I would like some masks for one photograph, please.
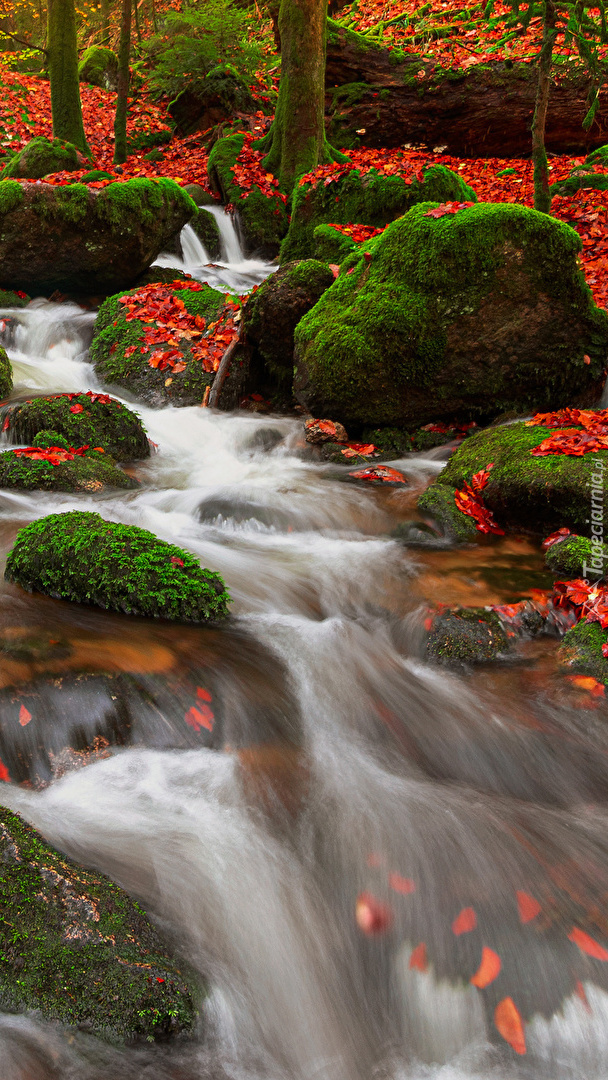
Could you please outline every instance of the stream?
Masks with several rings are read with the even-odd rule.
[[[195,1038],[180,1044],[117,1048],[31,1017],[0,1015],[0,1080],[592,1080],[608,1077],[608,965],[583,957],[566,935],[583,910],[605,907],[608,894],[608,731],[605,704],[570,685],[555,667],[555,637],[520,642],[514,660],[459,675],[424,663],[424,620],[431,604],[509,604],[551,585],[538,546],[524,538],[491,538],[469,548],[409,547],[390,538],[398,523],[416,518],[416,497],[447,460],[446,447],[393,462],[409,480],[405,487],[381,489],[349,481],[348,468],[324,464],[304,439],[302,420],[283,416],[168,407],[154,410],[115,395],[137,409],[157,450],[133,469],[139,489],[99,496],[0,491],[0,573],[18,529],[36,517],[79,508],[146,529],[185,548],[225,578],[233,601],[229,624],[210,628],[148,622],[24,593],[0,582],[0,754],[14,782],[1,785],[0,802],[24,815],[53,845],[115,879],[141,901],[168,939],[209,985]],[[86,359],[95,315],[73,304],[36,300],[23,310],[0,310],[0,337],[14,363],[14,401],[38,393],[102,389]],[[183,258],[160,258],[223,290],[246,291],[273,268],[244,258],[232,223],[217,210],[224,242],[223,265],[213,267],[190,229],[182,235]],[[492,1020],[497,1000],[512,995],[526,1016],[526,1055],[517,1056],[497,1033]],[[183,720],[201,679],[217,703],[217,729],[197,732]],[[470,985],[483,946],[494,949],[503,964],[495,989]],[[361,894],[388,911],[384,932],[364,931],[354,915]],[[9,708],[13,686],[28,686],[34,723],[18,731]],[[518,918],[517,890],[536,897],[546,912],[533,927]],[[455,935],[453,921],[468,906],[477,912],[475,932]],[[116,715],[116,685],[127,703],[128,723]],[[429,964],[411,963],[424,942]]]

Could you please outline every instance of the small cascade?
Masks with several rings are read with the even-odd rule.
[[[180,234],[182,257],[163,252],[156,260],[154,264],[180,270],[220,291],[228,291],[242,295],[264,280],[276,270],[276,266],[264,260],[246,257],[241,244],[232,216],[226,213],[222,206],[203,208],[214,216],[218,224],[221,240],[221,259],[217,262],[211,262],[208,253],[193,229],[190,225],[185,225]]]
[[[225,212],[224,208],[220,206],[207,206],[203,208],[215,218],[219,229],[221,241],[221,257],[224,262],[237,264],[243,261],[244,255],[234,221],[233,216]]]

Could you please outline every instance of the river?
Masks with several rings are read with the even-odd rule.
[[[576,993],[569,928],[584,906],[605,905],[608,894],[608,738],[604,703],[567,686],[554,668],[555,638],[520,643],[515,661],[465,674],[429,666],[424,659],[424,622],[429,605],[509,603],[549,584],[537,545],[521,538],[482,540],[476,548],[407,547],[390,538],[397,523],[415,518],[415,497],[444,464],[445,447],[395,462],[408,479],[407,487],[378,489],[348,482],[347,469],[323,464],[304,441],[302,421],[289,416],[136,406],[157,452],[134,468],[140,489],[101,496],[0,492],[2,568],[18,527],[45,514],[77,508],[96,510],[109,520],[139,525],[187,549],[224,576],[234,601],[230,626],[205,628],[155,624],[25,594],[2,581],[0,588],[0,690],[51,672],[90,672],[93,681],[67,697],[51,678],[40,689],[35,747],[0,722],[0,757],[14,753],[10,784],[1,785],[0,802],[18,811],[60,849],[111,876],[136,896],[209,987],[196,1038],[182,1045],[117,1048],[29,1017],[0,1016],[0,1080],[532,1080],[593,1080],[608,1076],[608,1000],[602,966],[589,960]],[[2,335],[14,365],[15,401],[36,393],[101,389],[86,356],[95,313],[38,299],[23,311],[1,311]],[[495,1031],[493,990],[479,991],[467,981],[483,944],[502,957],[501,995],[513,996],[526,1016],[526,1055],[516,1056]],[[229,221],[223,221],[226,266],[204,271],[205,256],[187,231],[183,261],[166,256],[164,264],[185,266],[217,287],[247,289],[271,269],[244,259]],[[183,723],[190,685],[212,683],[222,719],[212,740]],[[129,680],[130,734],[118,731],[108,699],[107,677]],[[518,919],[517,890],[537,898],[548,911],[534,928]],[[387,914],[384,932],[369,932],[355,913],[363,895]],[[477,915],[474,933],[454,934],[453,920],[471,906]],[[44,645],[17,660],[10,642],[33,637]],[[52,637],[66,646],[53,667],[44,649]],[[424,942],[429,964],[410,963]],[[98,735],[100,753],[82,754]],[[16,771],[26,749],[30,756],[21,777]]]

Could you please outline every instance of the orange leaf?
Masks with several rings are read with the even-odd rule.
[[[0,781],[10,782],[10,777],[7,769],[3,762],[0,759]]]
[[[581,981],[577,980],[575,987],[575,991],[577,995],[583,1003],[587,1011],[591,1013],[591,1008],[589,1004],[584,987]]]
[[[428,968],[428,964],[426,944],[422,941],[413,951],[410,957],[409,966],[410,969],[416,969],[425,972]]]
[[[395,872],[391,872],[389,875],[389,887],[395,891],[405,895],[410,894],[416,891],[416,884],[412,879],[406,878]]]
[[[484,946],[482,950],[482,956],[480,966],[477,971],[470,979],[471,984],[480,989],[484,988],[494,981],[500,972],[502,965],[501,959],[496,952],[489,948]]]
[[[511,997],[506,997],[500,1001],[496,1007],[494,1015],[495,1026],[500,1034],[518,1054],[526,1054],[526,1047],[524,1029],[521,1016]]]
[[[201,687],[197,687],[197,697],[207,702],[211,702],[212,696],[207,690]]]
[[[468,933],[477,927],[477,919],[475,911],[471,906],[462,910],[452,923],[452,930],[454,934],[458,936],[464,933]]]
[[[21,726],[25,726],[31,721],[32,717],[31,713],[28,710],[22,703],[21,705],[19,715],[19,722]]]
[[[604,684],[590,676],[577,675],[565,676],[572,684],[591,693],[594,696],[604,696],[605,692]]]
[[[393,919],[392,909],[369,892],[363,892],[357,897],[355,915],[357,926],[367,935],[383,934],[391,926]]]
[[[207,705],[203,705],[199,707],[193,706],[186,712],[184,719],[186,723],[198,732],[201,728],[205,728],[211,732],[213,731],[214,722],[214,715]]]
[[[568,936],[569,940],[576,944],[581,951],[592,957],[601,961],[608,961],[608,951],[586,933],[575,926]]]
[[[541,911],[541,905],[535,899],[525,892],[517,890],[516,894],[520,921],[525,924],[533,920]]]

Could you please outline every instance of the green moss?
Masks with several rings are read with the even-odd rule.
[[[549,190],[552,198],[557,195],[566,196],[575,194],[578,190],[583,189],[608,190],[608,175],[602,174],[589,174],[585,175],[573,175],[565,179],[550,186]]]
[[[0,181],[10,177],[16,177],[26,179],[38,179],[50,173],[65,171],[74,171],[82,168],[84,159],[77,148],[71,143],[58,139],[49,140],[42,136],[36,136],[17,154],[13,157],[0,174]]]
[[[212,189],[221,196],[223,202],[233,204],[237,209],[247,245],[250,250],[264,253],[270,257],[277,254],[280,242],[287,230],[287,211],[283,202],[275,197],[267,197],[257,187],[247,194],[234,180],[234,175],[231,170],[243,146],[244,133],[237,133],[217,141],[211,151],[208,161],[208,175]],[[246,193],[245,199],[240,197]]]
[[[0,308],[12,307],[15,308],[21,308],[26,307],[29,303],[31,298],[27,294],[23,293],[20,294],[11,290],[4,290],[0,289]]]
[[[291,204],[291,221],[288,233],[281,246],[281,262],[310,257],[315,249],[315,228],[323,223],[349,224],[358,223],[381,228],[400,216],[417,203],[432,200],[439,201],[476,202],[476,194],[456,173],[440,165],[424,169],[422,182],[414,178],[408,185],[400,176],[387,176],[372,169],[364,174],[358,169],[350,171],[332,184],[305,184],[294,189]]]
[[[99,451],[91,451],[85,456],[76,457],[71,461],[66,461],[56,465],[46,460],[34,460],[17,454],[11,450],[0,452],[0,488],[12,488],[69,492],[97,492],[107,488],[134,488],[138,486],[136,482],[118,468],[112,458]]]
[[[585,160],[584,165],[590,165],[600,164],[604,165],[608,164],[608,146],[603,146],[596,149],[589,154]]]
[[[584,568],[589,568],[593,559],[591,541],[587,536],[571,535],[551,546],[547,551],[545,557],[545,564],[554,576],[566,580],[585,577]],[[604,557],[608,559],[608,549],[604,548]],[[597,578],[601,575],[590,575]]]
[[[591,622],[585,619],[580,621],[565,634],[559,649],[558,657],[560,665],[565,669],[573,673],[589,675],[608,686],[608,660],[602,655],[602,647],[608,640],[608,633],[596,622]]]
[[[455,504],[455,489],[445,484],[433,483],[418,499],[418,509],[424,514],[435,520],[442,528],[445,534],[461,542],[472,542],[478,540],[480,535],[477,530],[473,519],[469,516],[462,513]]]
[[[42,430],[35,435],[35,446],[42,448],[48,448],[53,447],[68,450],[70,447],[70,443],[63,435],[56,431],[52,430]]]
[[[72,225],[82,224],[86,219],[91,204],[89,190],[85,184],[81,183],[53,187],[53,199],[46,198],[46,192],[42,191],[35,194],[32,203],[32,207],[42,219],[59,220],[64,221]]]
[[[141,151],[168,144],[174,135],[170,129],[166,128],[155,131],[146,131],[130,135],[127,140],[127,150],[128,154],[137,153]]]
[[[295,391],[314,415],[332,415],[347,425],[402,426],[444,419],[483,417],[500,410],[565,406],[583,388],[600,385],[608,344],[608,315],[596,307],[576,260],[582,244],[574,229],[548,216],[515,204],[479,204],[435,219],[427,215],[437,204],[422,203],[388,226],[382,234],[361,245],[343,262],[338,279],[297,326]],[[481,306],[492,294],[504,305],[512,325],[508,341],[496,343],[491,366],[475,338],[474,319]],[[550,328],[531,335],[528,321],[518,329],[516,315],[540,300],[555,316]],[[516,329],[522,343],[512,357],[510,342]],[[474,365],[470,342],[477,346],[478,356]]]
[[[5,398],[11,393],[13,386],[12,366],[5,350],[0,346],[0,397]]]
[[[4,180],[0,182],[0,217],[10,213],[22,205],[24,196],[22,185],[15,180]]]
[[[211,260],[215,260],[219,258],[221,253],[221,235],[217,221],[213,214],[203,208],[202,207],[190,222],[191,226],[202,243],[207,253]]]
[[[111,180],[117,180],[116,176],[103,170],[99,170],[93,169],[80,178],[80,183],[87,184],[106,179]]]
[[[108,185],[99,191],[94,203],[94,213],[102,221],[109,224],[113,230],[120,231],[135,211],[143,225],[153,225],[158,216],[165,213],[169,205],[188,211],[191,217],[195,215],[198,209],[193,201],[175,181],[164,177],[157,180],[139,178]],[[64,187],[63,191],[70,190]]]
[[[426,652],[428,660],[449,665],[457,665],[495,661],[509,650],[508,638],[496,613],[482,608],[459,608],[436,615],[428,638]]]
[[[91,46],[85,52],[78,66],[79,81],[83,82],[109,90],[115,90],[118,72],[118,58],[112,49],[100,46]]]
[[[40,445],[36,440],[39,432],[51,430],[58,433],[67,440],[69,446],[79,447],[86,445],[93,447],[100,446],[116,460],[126,461],[150,456],[150,448],[144,427],[136,413],[121,403],[113,400],[95,400],[95,395],[83,393],[74,395],[56,395],[33,399],[22,404],[8,407],[4,415],[8,417],[8,435],[11,441],[31,445]]]
[[[220,575],[201,567],[197,559],[186,551],[160,540],[151,533],[136,527],[110,523],[94,513],[74,511],[67,513],[50,515],[28,525],[18,533],[6,565],[5,578],[28,589],[79,603],[91,604],[128,614],[198,623],[226,617],[230,599]],[[91,561],[91,551],[95,551],[95,560]]]
[[[167,954],[146,914],[125,892],[102,875],[81,868],[51,848],[26,822],[6,809],[0,809],[0,886],[2,893],[2,913],[0,919],[0,1008],[8,1012],[39,1011],[44,1020],[88,1027],[96,1035],[121,1041],[139,1038],[161,1039],[193,1028],[199,994],[191,974],[181,970]]]
[[[354,240],[327,224],[322,224],[314,228],[313,236],[314,258],[339,265],[357,248],[357,244]]]
[[[376,88],[365,82],[352,82],[328,89],[328,94],[332,103],[330,107],[333,111],[339,110],[340,106],[349,108],[359,103],[367,93],[373,92]]]

